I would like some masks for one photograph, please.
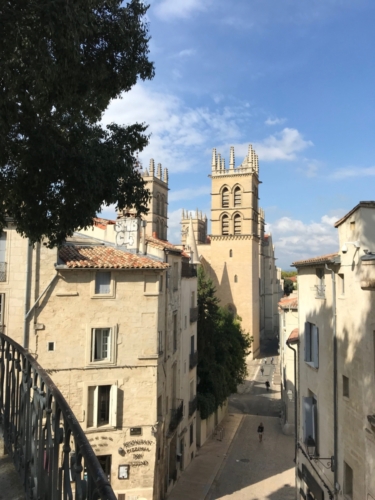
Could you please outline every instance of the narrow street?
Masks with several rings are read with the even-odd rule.
[[[282,433],[279,420],[280,402],[280,379],[278,363],[279,359],[275,355],[274,364],[271,364],[272,349],[268,358],[249,361],[248,366],[249,373],[248,379],[230,399],[229,414],[243,414],[244,417],[220,470],[205,500],[222,500],[226,499],[237,500],[295,500],[294,443],[294,437],[286,436]],[[261,421],[265,429],[262,443],[258,440],[257,427]],[[268,393],[265,384],[267,379],[271,385]],[[263,366],[264,374],[260,373]]]

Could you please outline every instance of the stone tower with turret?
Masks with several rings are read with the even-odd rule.
[[[147,215],[143,217],[147,222],[146,229],[146,234],[151,236],[153,235],[162,240],[167,240],[168,232],[168,169],[162,169],[162,164],[158,164],[155,172],[155,164],[154,159],[150,159],[149,168],[143,172],[143,178],[146,182],[146,186],[151,194],[151,199],[148,205],[149,211]]]
[[[182,218],[181,222],[182,226],[181,234],[182,236],[181,241],[182,245],[185,245],[190,225],[191,224],[193,228],[196,244],[203,244],[207,243],[207,216],[197,209],[194,215],[192,212],[186,211],[183,208],[182,213]]]
[[[242,328],[251,335],[254,341],[252,346],[253,356],[258,354],[260,345],[259,258],[260,234],[264,222],[260,220],[258,202],[259,174],[258,157],[250,144],[248,153],[241,165],[236,168],[234,147],[230,148],[229,168],[226,168],[224,159],[214,148],[212,157],[211,172],[211,243],[207,245],[197,245],[202,264],[213,280],[217,288],[217,293],[221,305],[227,307],[242,318]]]

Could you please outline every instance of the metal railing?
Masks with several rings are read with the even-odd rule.
[[[190,353],[189,358],[189,368],[190,370],[194,368],[197,364],[198,362],[198,352],[196,351],[192,353]]]
[[[0,262],[0,282],[4,282],[6,281],[7,271],[7,263],[5,262]]]
[[[190,308],[190,323],[196,322],[198,319],[198,307],[194,307]]]
[[[0,418],[3,426],[5,447],[12,459],[24,487],[27,499],[56,500],[116,500],[116,497],[94,452],[71,409],[62,395],[49,376],[31,355],[18,344],[0,332]]]
[[[197,407],[197,396],[196,396],[190,401],[189,402],[189,417],[196,411]]]
[[[170,432],[174,432],[174,431],[182,420],[183,418],[183,400],[180,400],[180,402],[177,407],[176,409],[172,409],[171,412],[171,418],[169,426],[169,430]]]

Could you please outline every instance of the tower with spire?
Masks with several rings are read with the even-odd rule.
[[[207,243],[207,216],[197,209],[193,212],[188,211],[184,209],[182,211],[182,218],[181,223],[182,227],[181,234],[182,235],[181,240],[182,245],[185,245],[187,241],[187,237],[189,230],[190,224],[191,222],[194,233],[195,239],[198,245]]]

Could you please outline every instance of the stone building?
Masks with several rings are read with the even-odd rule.
[[[3,331],[26,348],[48,372],[67,400],[88,437],[119,499],[133,500],[137,499],[158,500],[164,497],[196,454],[196,364],[197,284],[196,271],[187,254],[167,241],[155,237],[162,227],[166,238],[167,230],[167,207],[167,174],[161,182],[158,172],[145,180],[154,187],[152,203],[159,198],[159,209],[155,201],[148,222],[121,214],[116,222],[97,218],[92,228],[76,233],[61,248],[52,250],[39,243],[33,249],[15,230],[10,220],[0,239],[0,324]]]
[[[374,393],[375,377],[375,311],[373,306],[375,289],[375,201],[360,203],[335,224],[339,237],[339,252],[294,263],[298,271],[298,297],[300,344],[298,389],[298,431],[297,478],[298,498],[322,499],[329,498],[360,500],[375,498],[375,397]]]
[[[182,219],[182,244],[186,240],[190,218],[191,219],[196,240],[200,263],[211,278],[216,286],[221,305],[227,307],[242,318],[242,326],[254,339],[252,349],[254,357],[259,354],[261,342],[276,336],[278,331],[278,321],[277,304],[282,294],[280,280],[275,263],[273,247],[264,236],[264,214],[259,205],[259,168],[257,155],[250,144],[247,155],[241,165],[236,168],[234,146],[230,150],[229,168],[226,168],[224,159],[214,148],[212,157],[211,172],[211,234],[207,236],[207,218],[197,210],[194,216],[188,211],[183,210]]]

